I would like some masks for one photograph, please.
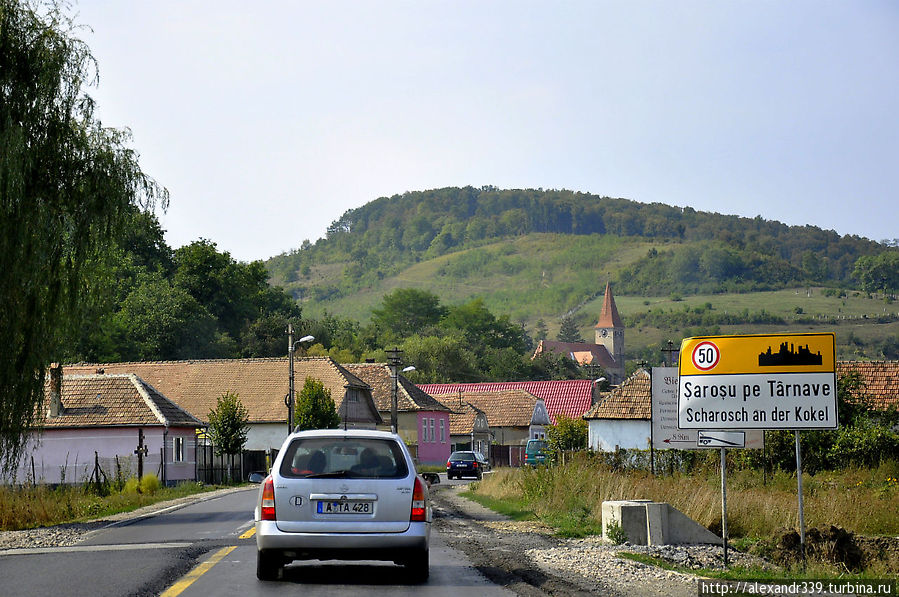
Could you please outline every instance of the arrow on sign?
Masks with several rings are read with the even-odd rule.
[[[665,443],[694,443],[695,440],[673,440],[669,438],[662,441]]]

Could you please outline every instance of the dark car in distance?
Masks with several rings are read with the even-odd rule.
[[[489,465],[484,457],[480,452],[472,451],[455,451],[451,455],[446,464],[447,476],[448,479],[467,477],[474,477],[477,479],[481,479],[484,472],[489,470]]]

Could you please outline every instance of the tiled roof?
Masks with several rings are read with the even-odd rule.
[[[235,392],[248,411],[250,423],[278,422],[286,420],[286,407],[283,400],[288,395],[289,379],[289,358],[228,359],[113,363],[65,365],[65,374],[97,372],[98,368],[106,373],[135,373],[152,384],[183,409],[202,421],[207,421],[209,412],[216,407],[218,398],[227,392]],[[331,392],[338,413],[342,413],[347,388],[355,388],[369,392],[371,387],[328,357],[307,357],[294,360],[295,392],[300,393],[308,376],[318,380]],[[381,421],[376,411],[372,416]]]
[[[347,370],[371,386],[373,398],[377,407],[380,412],[387,412],[391,410],[393,383],[388,365],[384,363],[362,363],[343,365]],[[448,408],[407,379],[399,372],[397,378],[397,408],[399,412],[410,411],[448,411]]]
[[[600,317],[595,327],[598,328],[622,328],[624,327],[615,304],[611,289],[610,283],[607,282],[605,292],[603,305]]]
[[[540,340],[533,356],[538,357],[542,352],[548,352],[565,355],[582,365],[597,364],[606,368],[613,368],[618,367],[613,357],[604,345],[589,343],[582,343],[564,342],[548,340]]]
[[[132,426],[165,426],[200,427],[204,424],[180,408],[153,387],[134,374],[95,375],[67,375],[62,377],[61,396],[63,411],[59,416],[51,417],[43,410],[43,426],[49,429],[95,427]],[[48,396],[44,402],[50,402]]]
[[[471,434],[474,428],[476,417],[480,411],[475,407],[469,404],[464,404],[460,409],[449,412],[449,426],[451,435],[466,435]],[[488,425],[490,423],[488,417]]]
[[[584,415],[584,419],[612,419],[649,420],[651,416],[651,380],[649,372],[644,369],[639,369],[619,386],[607,394],[601,399]]]
[[[460,394],[444,394],[436,396],[448,407],[458,409],[460,402],[472,405],[486,414],[490,427],[527,427],[531,425],[535,407],[538,398],[533,394],[527,391],[519,389],[509,389],[505,390],[472,392],[464,391]]]
[[[858,373],[865,385],[865,393],[870,399],[874,408],[881,410],[885,410],[891,406],[899,407],[899,361],[856,362],[852,361],[837,361],[836,366],[836,373],[839,378],[854,372]]]
[[[472,383],[440,384],[423,384],[419,387],[429,394],[439,399],[439,394],[449,394],[463,392],[480,392],[519,389],[527,391],[544,400],[547,411],[553,424],[560,413],[570,418],[580,418],[590,408],[592,401],[592,380],[557,380],[550,381],[496,382]]]

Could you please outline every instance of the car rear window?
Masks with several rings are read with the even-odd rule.
[[[535,452],[542,451],[546,449],[546,441],[536,441],[530,440],[527,445],[526,450],[530,452]]]
[[[476,456],[471,452],[455,452],[450,456],[450,460],[463,461],[474,461]]]
[[[409,472],[403,452],[397,442],[389,439],[355,438],[311,438],[298,438],[291,442],[287,449],[280,468],[280,473],[284,478],[405,478]]]

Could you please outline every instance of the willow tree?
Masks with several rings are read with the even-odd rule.
[[[104,128],[94,116],[94,103],[84,90],[97,82],[97,66],[87,46],[76,37],[77,26],[58,4],[43,5],[25,0],[0,0],[0,347],[0,472],[9,473],[21,456],[29,431],[40,424],[45,371],[52,360],[59,358],[62,341],[77,324],[79,313],[96,287],[91,265],[113,244],[135,210],[152,210],[158,202],[164,209],[168,199],[166,191],[140,170],[137,153],[129,148],[129,131]]]

